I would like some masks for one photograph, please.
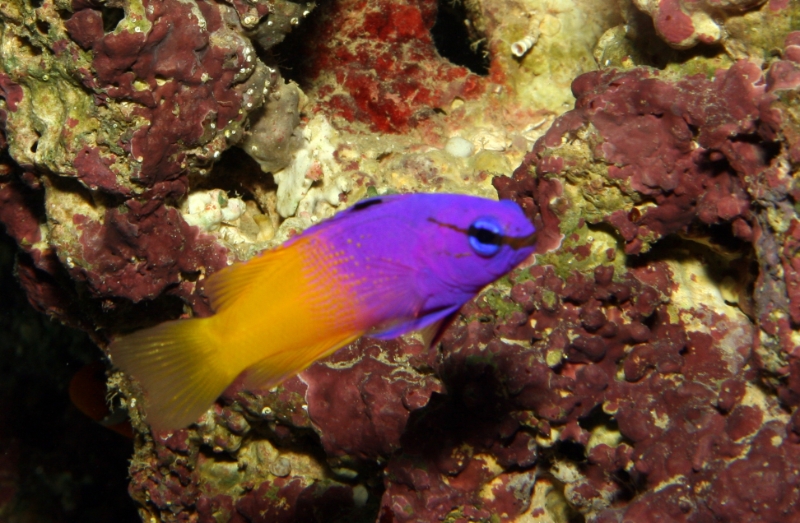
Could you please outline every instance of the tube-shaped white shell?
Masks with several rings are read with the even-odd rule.
[[[519,57],[523,56],[535,45],[537,38],[530,35],[528,35],[523,38],[511,44],[511,52],[514,56]]]

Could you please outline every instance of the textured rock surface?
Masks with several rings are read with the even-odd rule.
[[[121,2],[117,3],[17,2],[3,4],[2,60],[3,118],[8,152],[19,175],[3,181],[3,198],[9,203],[7,223],[18,221],[14,215],[27,213],[24,248],[31,254],[32,263],[21,276],[32,297],[41,296],[40,307],[74,322],[87,321],[102,325],[108,321],[99,316],[117,309],[120,299],[137,303],[170,294],[195,303],[197,278],[226,264],[226,249],[186,224],[173,205],[186,195],[190,176],[206,177],[215,160],[245,134],[246,127],[272,115],[261,106],[286,87],[276,70],[257,57],[249,31],[258,31],[259,23],[283,25],[285,15],[273,11],[265,2],[231,6],[222,2]],[[102,311],[76,310],[54,304],[53,295],[62,294],[62,304],[84,293],[103,302]],[[291,125],[279,128],[287,140],[295,130]],[[44,203],[27,205],[27,193],[33,194]]]
[[[530,311],[536,331],[547,333],[540,343],[539,387],[531,405],[538,414],[559,427],[561,440],[576,442],[584,449],[581,473],[564,488],[567,499],[593,521],[655,521],[662,517],[682,521],[735,520],[774,521],[796,518],[798,486],[793,479],[800,457],[794,420],[794,357],[791,269],[780,271],[780,254],[797,217],[792,209],[796,170],[796,101],[800,68],[795,61],[777,61],[765,74],[753,63],[741,62],[709,79],[699,76],[676,79],[645,69],[591,73],[575,80],[576,108],[557,121],[511,180],[498,179],[501,194],[521,198],[548,228],[558,227],[560,247],[531,270],[537,284],[511,292],[511,297]],[[608,259],[587,274],[591,262],[606,238]],[[570,253],[580,274],[557,276]],[[549,324],[539,318],[548,311],[560,320]],[[763,481],[771,486],[753,491],[750,486]],[[598,415],[610,417],[592,430]],[[573,319],[565,321],[563,314],[572,308]],[[541,266],[550,258],[555,269]],[[570,394],[556,394],[561,386]],[[620,256],[626,269],[620,274]]]
[[[368,194],[416,190],[458,191],[517,200],[540,229],[539,255],[465,307],[440,344],[429,350],[413,336],[390,342],[361,340],[270,391],[245,391],[234,384],[197,425],[174,433],[152,434],[140,416],[137,386],[112,373],[111,387],[123,395],[137,433],[129,486],[144,521],[554,521],[791,521],[800,507],[800,382],[797,175],[800,158],[800,39],[793,5],[783,2],[641,2],[626,4],[571,1],[465,2],[463,14],[473,41],[488,53],[485,76],[452,63],[436,51],[435,2],[331,1],[317,7],[287,2],[46,2],[3,3],[0,39],[0,221],[20,247],[16,271],[32,302],[41,310],[90,333],[101,345],[120,332],[187,314],[209,314],[201,281],[233,259],[249,257]],[[292,27],[304,31],[275,54],[271,53]],[[692,19],[692,34],[681,30],[679,11]],[[16,484],[0,475],[0,497]],[[518,41],[530,47],[518,56],[510,51]],[[719,34],[701,24],[710,15]]]

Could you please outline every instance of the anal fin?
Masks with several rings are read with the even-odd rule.
[[[287,351],[271,354],[247,368],[244,372],[244,387],[249,390],[262,390],[269,389],[279,384],[284,380],[300,372],[316,361],[330,355],[337,350],[351,343],[361,337],[362,332],[354,332],[335,340],[327,339],[323,340],[316,344],[293,351]]]

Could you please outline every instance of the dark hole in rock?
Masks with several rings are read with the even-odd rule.
[[[463,3],[450,0],[439,0],[437,18],[431,32],[437,51],[442,57],[457,65],[465,67],[474,73],[483,76],[488,75],[489,60],[483,44],[469,33],[468,27],[464,21],[468,21],[466,10]]]
[[[38,43],[35,42],[26,36],[21,36],[20,40],[22,44],[28,51],[32,56],[39,56],[42,54],[42,50]]]
[[[566,440],[568,441],[561,441],[556,445],[557,452],[569,460],[575,462],[581,462],[585,461],[585,447],[579,443]]]
[[[197,282],[201,276],[201,272],[199,271],[193,271],[191,272],[181,272],[181,276],[184,281],[186,281]]]
[[[40,20],[36,22],[37,29],[44,35],[47,35],[49,31],[50,27],[49,23],[45,21]]]
[[[597,405],[584,417],[580,418],[578,422],[581,428],[588,431],[591,431],[599,426],[604,426],[611,430],[618,430],[617,423],[614,418],[603,410],[602,405]]]
[[[122,8],[108,7],[102,7],[101,12],[103,22],[104,32],[107,33],[114,31],[118,24],[125,16],[125,12]]]
[[[256,185],[263,191],[276,191],[277,187],[272,176],[264,173],[256,161],[251,158],[246,152],[237,147],[231,147],[223,152],[218,160],[213,166],[210,173],[204,176],[192,175],[191,182],[193,189],[201,189],[206,190],[216,188],[224,190],[232,197],[238,197],[245,200],[254,199],[254,189]]]
[[[619,501],[629,501],[633,499],[638,491],[643,489],[643,485],[637,485],[637,483],[626,470],[618,470],[613,473],[612,477],[617,484],[621,487],[621,492],[618,493],[615,499]]]
[[[649,315],[649,316],[645,317],[642,323],[646,326],[652,331],[656,328],[658,324],[658,320],[660,319],[659,314],[657,309]]]

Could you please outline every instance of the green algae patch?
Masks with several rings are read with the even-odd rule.
[[[508,276],[505,276],[480,295],[479,300],[488,305],[498,318],[506,319],[514,313],[523,309],[508,298],[511,288],[511,284]]]

